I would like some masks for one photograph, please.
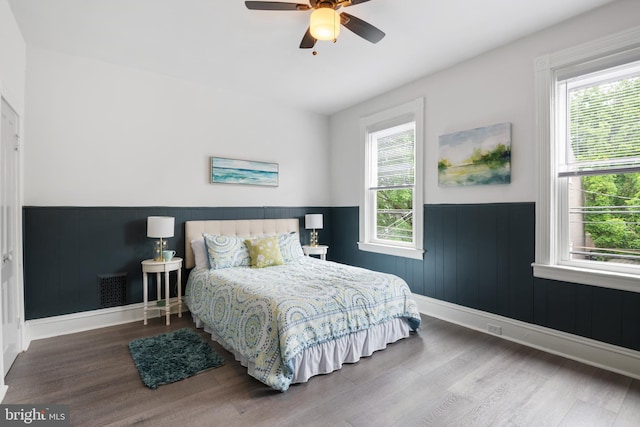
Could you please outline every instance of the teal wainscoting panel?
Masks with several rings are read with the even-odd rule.
[[[456,211],[456,292],[455,301],[464,306],[479,309],[479,288],[480,282],[485,280],[479,277],[479,268],[480,248],[478,222],[478,207],[474,206],[468,209]],[[463,269],[457,267],[462,265],[466,267]]]
[[[590,286],[580,286],[579,284],[576,288],[576,307],[575,311],[576,315],[576,327],[575,334],[583,336],[592,336],[592,324],[593,302],[593,291],[594,287]],[[552,282],[553,284],[558,282]],[[629,294],[630,296],[634,294]]]
[[[510,292],[510,269],[515,268],[511,263],[511,248],[508,246],[510,241],[509,236],[513,231],[510,221],[510,205],[505,205],[501,204],[497,205],[497,215],[498,231],[495,238],[498,249],[497,259],[495,260],[496,264],[498,278],[497,283],[498,290],[496,303],[498,307],[497,314],[510,317],[510,302],[509,298]],[[529,224],[529,226],[517,232],[517,234],[533,233],[534,228],[534,224]],[[517,268],[528,268],[528,266],[517,266]],[[531,203],[531,210],[535,210],[534,205]]]
[[[442,250],[443,260],[442,264],[443,296],[444,300],[448,302],[456,303],[458,294],[457,289],[458,257],[457,247],[459,243],[458,236],[458,220],[457,213],[459,209],[457,206],[443,206],[442,231],[443,231],[442,244]]]
[[[170,248],[175,249],[177,256],[184,257],[184,223],[188,220],[227,219],[299,218],[302,243],[309,243],[309,234],[304,228],[304,214],[309,213],[323,213],[324,226],[320,234],[320,243],[331,244],[331,209],[324,207],[76,207],[36,207],[28,206],[23,209],[25,319],[33,319],[93,310],[100,308],[98,276],[122,273],[126,273],[126,304],[142,302],[142,276],[140,262],[151,257],[153,240],[146,237],[146,217],[155,215],[175,217],[175,236],[168,239]],[[150,277],[150,299],[155,298],[155,278]],[[187,281],[184,273],[182,287]],[[175,283],[176,277],[173,273],[171,280]],[[173,287],[172,295],[176,294],[177,288]]]
[[[626,296],[623,292],[613,289],[594,287],[593,292],[594,304],[592,310],[592,338],[598,340],[618,345],[622,345],[623,316],[623,302]]]
[[[423,242],[425,250],[424,261],[422,264],[423,290],[421,294],[429,297],[436,298],[436,261],[441,258],[436,251],[436,234],[437,230],[436,223],[441,221],[441,212],[429,206],[425,206],[424,211],[424,235]]]
[[[543,326],[547,326],[547,290],[549,281],[545,279],[534,278],[534,323]]]
[[[577,319],[576,313],[577,309],[578,285],[572,283],[558,282],[553,282],[547,289],[546,303],[547,309],[547,316],[545,326],[555,329],[571,333],[576,333],[577,329],[576,323]]]
[[[535,218],[535,212],[532,204],[510,204],[508,208],[509,212],[508,219],[509,226],[507,230],[508,250],[508,277],[509,307],[508,316],[526,322],[533,322],[534,302],[532,269],[531,265],[535,258],[535,242],[534,238]]]
[[[331,250],[336,261],[396,274],[404,278],[415,293],[523,321],[634,349],[640,351],[640,294],[577,284],[534,278],[531,265],[535,256],[535,203],[502,203],[496,204],[450,205],[425,205],[424,210],[424,241],[426,253],[423,261],[418,261],[366,252],[357,250],[359,220],[357,207],[332,208],[332,225]]]
[[[623,298],[622,321],[622,340],[621,345],[628,348],[640,349],[640,293],[627,293]]]
[[[426,205],[424,209],[424,260],[415,260],[366,252],[358,250],[359,226],[358,207],[40,207],[23,207],[25,318],[32,319],[97,309],[99,305],[97,278],[101,274],[127,273],[127,304],[142,302],[142,280],[140,261],[151,256],[152,239],[146,238],[146,217],[153,215],[167,215],[176,217],[176,235],[168,242],[178,255],[184,257],[184,222],[188,220],[276,218],[300,218],[302,243],[308,243],[309,233],[304,228],[304,214],[323,213],[324,226],[320,233],[320,243],[330,245],[327,259],[395,274],[405,279],[414,293],[634,349],[640,351],[640,294],[591,286],[533,278],[531,265],[535,254],[535,203],[500,203],[496,204]],[[151,298],[155,296],[154,286],[150,286]],[[184,273],[182,286],[187,281]]]
[[[478,235],[477,242],[478,247],[477,252],[478,255],[477,264],[478,303],[476,308],[485,311],[496,313],[498,310],[498,302],[499,246],[497,236],[499,231],[498,226],[498,218],[497,214],[498,208],[495,206],[479,206],[477,213],[477,231]]]

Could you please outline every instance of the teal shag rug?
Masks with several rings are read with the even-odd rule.
[[[215,352],[210,345],[206,342],[194,331],[188,327],[171,332],[151,337],[132,340],[129,344],[131,356],[144,384],[151,389],[156,389],[158,385],[169,384],[189,377],[206,370],[215,368],[224,364],[224,358]]]

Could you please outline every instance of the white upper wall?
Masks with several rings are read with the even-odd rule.
[[[4,90],[20,110],[25,105],[24,205],[53,206],[358,206],[363,182],[363,146],[358,135],[360,118],[420,97],[425,97],[425,204],[464,203],[528,202],[535,200],[536,167],[535,162],[533,60],[538,56],[637,25],[640,0],[621,0],[392,91],[327,118],[285,107],[264,99],[231,93],[160,75],[117,66],[99,61],[31,47],[26,51],[26,98],[21,97],[25,82],[20,56],[24,57],[25,46],[6,0],[0,0],[0,46],[2,50],[0,74]],[[444,134],[498,123],[512,122],[512,184],[439,189],[437,182],[438,137]],[[209,156],[219,156],[280,163],[280,185],[276,188],[209,184]],[[19,65],[7,65],[5,56],[9,57]]]
[[[359,119],[419,97],[425,97],[425,204],[525,202],[535,201],[536,170],[534,79],[534,61],[536,57],[638,25],[640,14],[640,0],[621,0],[480,56],[355,106],[332,116],[330,122],[331,152],[331,206],[355,206],[359,204],[364,181],[363,172],[364,141],[359,140]],[[512,122],[512,145],[511,184],[446,188],[438,187],[437,168],[440,135],[501,123]]]
[[[292,110],[262,99],[218,90],[177,79],[48,50],[27,47],[24,204],[35,206],[325,206],[329,205],[328,160],[328,117],[320,115]],[[210,184],[210,156],[226,157],[279,163],[279,187]]]
[[[7,0],[0,0],[0,93],[21,116],[24,112],[25,98],[25,78],[26,56],[26,45]]]

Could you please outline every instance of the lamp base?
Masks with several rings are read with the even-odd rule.
[[[317,247],[318,245],[318,232],[314,230],[310,232],[310,243],[309,245],[313,247]]]
[[[163,251],[168,249],[167,241],[160,238],[159,240],[154,242],[154,244],[153,257],[154,261],[163,261],[163,257],[162,253]]]

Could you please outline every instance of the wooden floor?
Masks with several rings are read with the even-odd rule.
[[[19,356],[6,378],[9,388],[3,403],[60,403],[70,405],[71,424],[79,426],[119,425],[182,426],[448,426],[640,426],[640,381],[575,362],[425,316],[419,333],[391,345],[386,349],[332,374],[315,377],[305,384],[294,385],[285,393],[273,391],[247,375],[246,370],[215,342],[211,345],[226,358],[226,365],[151,391],[143,385],[129,355],[128,342],[133,339],[193,325],[188,314],[182,319],[173,316],[170,328],[156,317],[146,327],[140,322],[32,342],[28,351]]]

